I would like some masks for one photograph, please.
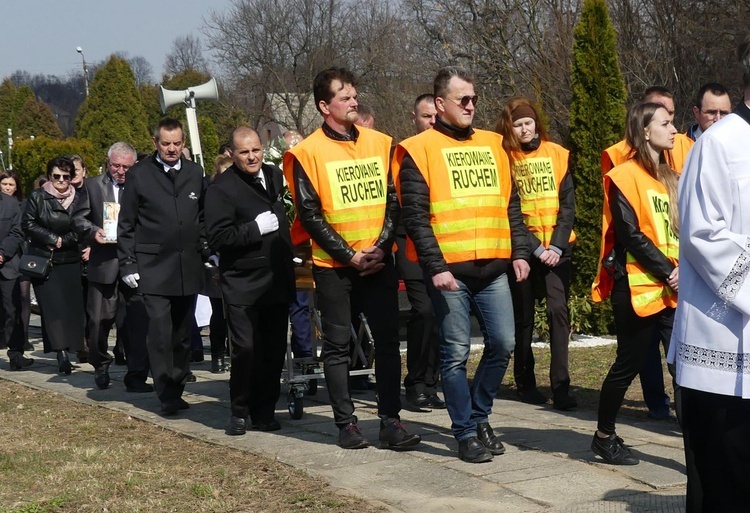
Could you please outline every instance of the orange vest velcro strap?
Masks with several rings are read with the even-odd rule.
[[[676,205],[670,205],[669,196],[665,187],[634,161],[630,160],[614,169],[605,176],[605,191],[609,190],[609,182],[614,183],[624,196],[635,212],[640,230],[674,265],[678,266],[678,257],[679,239],[672,228],[669,214],[670,208],[676,208]],[[668,307],[674,308],[677,304],[677,294],[671,288],[648,272],[629,252],[626,257],[626,268],[631,295],[632,306],[637,315],[644,317],[657,313]],[[602,276],[598,276],[597,282],[604,281]],[[603,232],[610,231],[606,227]],[[599,275],[603,273],[600,267]],[[611,224],[611,212],[609,218]]]
[[[356,142],[329,139],[320,128],[299,144],[288,151],[284,157],[284,171],[288,181],[292,180],[294,157],[298,160],[320,199],[322,216],[331,226],[356,252],[375,244],[383,228],[385,218],[389,170],[388,166],[391,142],[391,137],[374,130],[358,127],[359,135]],[[312,237],[313,263],[321,267],[344,267],[349,265],[333,260]]]
[[[513,179],[519,194],[524,221],[529,230],[539,239],[544,248],[549,248],[557,221],[559,210],[559,192],[560,186],[568,171],[568,161],[569,151],[557,144],[547,141],[542,141],[538,149],[528,153],[514,153],[511,166]],[[576,239],[575,233],[571,231],[568,243],[573,243]]]
[[[484,259],[511,258],[511,237],[507,210],[511,191],[510,171],[507,156],[502,148],[502,138],[499,134],[482,130],[475,130],[471,137],[464,141],[459,141],[436,130],[432,129],[405,140],[397,147],[392,166],[395,179],[398,175],[403,157],[408,152],[425,180],[430,192],[430,222],[444,259],[449,264]],[[415,248],[411,240],[407,238],[407,259],[418,261]],[[397,186],[400,195],[400,185],[396,179]]]

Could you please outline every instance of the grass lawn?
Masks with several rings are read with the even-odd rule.
[[[40,391],[2,380],[0,399],[0,507],[1,513],[136,512],[350,512],[373,513],[381,510],[360,500],[345,495],[303,472],[259,456],[191,439],[120,413],[97,407],[79,404],[54,393]]]

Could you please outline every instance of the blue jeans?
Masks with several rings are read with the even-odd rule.
[[[495,396],[506,371],[515,343],[514,312],[507,276],[504,274],[492,280],[457,281],[460,288],[456,291],[439,291],[433,287],[430,278],[425,279],[433,302],[440,338],[440,368],[444,395],[452,422],[452,430],[456,440],[461,441],[477,435],[476,424],[487,422]],[[468,383],[466,369],[471,343],[471,326],[470,315],[473,311],[484,337],[484,350],[471,387]]]

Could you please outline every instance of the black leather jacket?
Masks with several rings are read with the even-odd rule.
[[[80,261],[81,255],[79,248],[79,235],[74,228],[74,218],[83,214],[82,206],[86,203],[86,193],[77,189],[75,199],[68,209],[63,208],[59,201],[41,188],[32,191],[25,204],[21,219],[21,227],[27,242],[25,250],[34,254],[49,255],[50,247],[54,247],[59,236],[62,240],[62,247],[54,249],[52,263],[69,263]]]
[[[295,190],[295,205],[300,222],[311,237],[323,250],[340,263],[348,264],[356,252],[333,228],[325,219],[321,211],[321,201],[308,176],[297,159],[294,159],[293,178]],[[386,209],[383,227],[375,245],[387,255],[391,253],[400,211],[397,194],[389,172]],[[346,135],[338,133],[324,123],[322,128],[326,136],[334,140],[351,140],[356,142],[359,133],[353,125],[351,133]]]
[[[620,190],[612,183],[609,191],[610,203],[615,235],[615,257],[621,268],[625,270],[626,252],[630,252],[636,260],[640,264],[652,275],[665,283],[675,267],[671,262],[644,233],[640,231],[638,220],[634,210]]]
[[[404,225],[409,236],[415,244],[419,258],[419,262],[427,276],[432,276],[450,270],[454,275],[462,278],[493,279],[507,271],[508,260],[494,259],[447,264],[440,249],[429,220],[430,204],[430,193],[428,185],[408,152],[403,158],[399,176],[400,182]],[[531,254],[518,193],[513,183],[508,208],[508,214],[511,230],[512,259],[530,259]],[[473,128],[460,129],[446,123],[438,117],[433,129],[458,140],[467,140],[473,133]]]

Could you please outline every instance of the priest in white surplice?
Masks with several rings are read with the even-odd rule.
[[[682,388],[682,414],[688,475],[687,512],[750,511],[750,489],[747,479],[750,474],[750,45],[750,33],[740,46],[739,53],[744,85],[744,100],[740,102],[735,111],[710,127],[691,150],[679,185],[680,233],[680,291],[668,361],[676,364],[676,381]]]

